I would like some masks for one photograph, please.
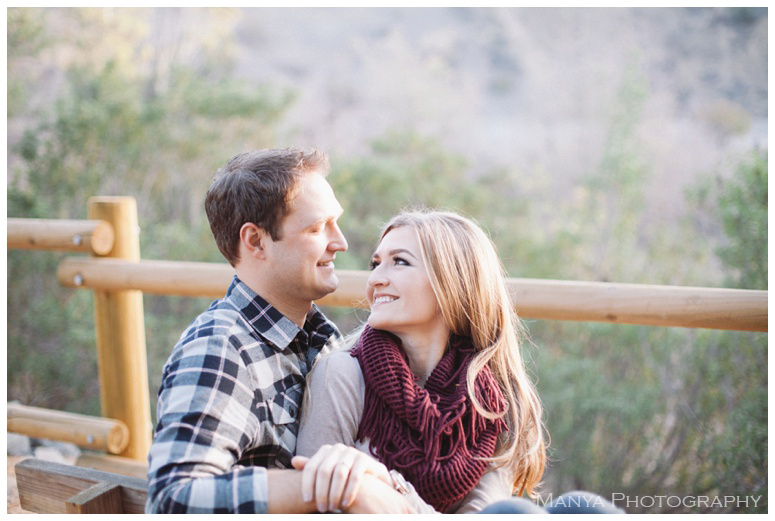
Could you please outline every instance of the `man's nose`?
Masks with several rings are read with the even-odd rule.
[[[331,241],[329,245],[329,249],[336,251],[346,251],[348,248],[348,244],[346,239],[338,225],[334,224],[334,233]]]

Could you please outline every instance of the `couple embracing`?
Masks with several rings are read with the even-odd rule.
[[[157,424],[149,459],[148,513],[396,513],[553,512],[512,494],[532,496],[543,474],[546,448],[540,401],[520,355],[521,330],[506,289],[502,267],[490,239],[475,223],[454,213],[434,211],[404,212],[391,219],[382,231],[370,264],[371,271],[365,291],[371,311],[367,323],[345,339],[313,303],[338,288],[333,259],[348,246],[337,222],[343,211],[327,181],[328,159],[321,153],[288,149],[255,151],[236,156],[216,173],[204,204],[217,245],[237,273],[223,299],[214,302],[184,332],[165,365],[158,397]],[[594,512],[616,510],[598,497]]]

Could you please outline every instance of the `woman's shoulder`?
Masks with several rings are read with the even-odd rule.
[[[337,380],[342,380],[360,382],[364,381],[360,365],[357,359],[351,355],[350,349],[329,352],[321,356],[317,361],[313,370],[312,378],[322,378],[326,379],[333,378]]]
[[[334,351],[321,356],[308,376],[308,388],[304,396],[304,418],[301,425],[315,425],[325,433],[330,428],[343,437],[345,432],[350,433],[342,439],[351,439],[357,431],[362,412],[365,387],[364,379],[358,361],[350,355],[349,351]],[[322,426],[327,426],[324,430]]]

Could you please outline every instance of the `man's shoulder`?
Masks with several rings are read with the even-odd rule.
[[[250,326],[237,308],[222,301],[215,301],[210,307],[195,318],[183,332],[173,350],[171,360],[183,356],[201,354],[208,354],[232,352],[236,353],[235,349],[249,343],[255,343],[256,339],[251,334]]]
[[[233,305],[227,301],[221,300],[213,302],[208,309],[199,314],[189,325],[184,335],[189,332],[196,332],[202,334],[217,334],[229,331],[235,327],[244,328],[242,324],[244,321],[241,312]]]
[[[239,311],[230,306],[217,306],[215,302],[211,307],[201,313],[189,324],[180,337],[180,343],[185,343],[196,338],[231,334],[232,330],[241,328],[241,317]]]

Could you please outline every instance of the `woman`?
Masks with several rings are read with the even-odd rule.
[[[475,223],[452,212],[425,211],[399,214],[386,225],[373,258],[366,293],[372,313],[353,350],[335,353],[319,361],[310,378],[307,395],[312,402],[306,407],[297,444],[297,454],[310,457],[328,444],[345,444],[371,454],[388,467],[399,471],[410,483],[408,496],[419,512],[474,512],[497,500],[510,497],[513,491],[532,495],[544,472],[545,442],[540,401],[522,362],[520,344],[521,329],[506,290],[503,270],[491,241]],[[342,502],[345,506],[356,492],[348,489]]]

